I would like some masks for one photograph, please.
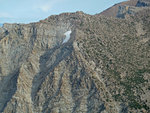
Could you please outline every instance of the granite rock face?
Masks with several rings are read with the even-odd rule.
[[[109,18],[99,15],[89,15],[82,12],[70,13],[66,13],[51,16],[46,19],[36,23],[26,24],[4,24],[2,28],[0,28],[0,112],[5,113],[126,113],[130,112],[135,113],[142,113],[140,112],[148,113],[150,109],[149,108],[150,103],[149,96],[150,92],[149,88],[150,84],[149,48],[150,41],[149,24],[150,10],[145,10],[145,9],[126,20],[125,19]],[[71,30],[70,40],[63,44],[65,37],[64,33]],[[141,33],[139,29],[143,30]]]

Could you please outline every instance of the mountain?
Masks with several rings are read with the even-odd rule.
[[[127,6],[125,5],[130,6],[136,6],[136,5],[138,1],[139,0],[130,0],[116,4],[113,6],[107,9],[100,13],[102,15],[110,17],[116,17],[118,13],[118,10],[120,6]]]
[[[139,12],[139,10],[142,10],[144,8],[149,8],[150,4],[150,1],[148,0],[130,0],[116,4],[113,6],[107,9],[100,13],[100,15],[103,15],[109,17],[114,17],[125,18],[125,16],[129,14],[133,14],[137,12]]]
[[[125,18],[111,18],[102,14],[96,15],[92,15],[86,14],[80,11],[73,13],[63,13],[59,15],[53,15],[39,22],[27,24],[4,24],[2,29],[0,27],[0,112],[5,113],[150,113],[150,100],[149,96],[150,92],[150,32],[150,10],[148,6],[140,6],[141,9],[129,15]]]

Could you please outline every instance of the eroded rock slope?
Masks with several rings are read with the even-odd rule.
[[[130,112],[134,113],[149,112],[150,101],[149,97],[150,89],[150,53],[150,36],[149,32],[150,16],[150,10],[145,10],[144,8],[143,12],[138,13],[127,20],[123,19],[109,18],[99,15],[87,15],[82,12],[70,13],[65,13],[48,17],[48,18],[37,23],[25,24],[5,24],[0,30],[0,112],[7,113],[126,113]],[[71,31],[70,38],[67,42],[63,43],[65,37],[64,33],[68,31]]]

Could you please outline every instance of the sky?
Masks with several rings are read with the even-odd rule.
[[[120,2],[124,1],[126,0],[0,0],[0,23],[25,23],[36,22],[40,20],[44,19],[51,15],[59,14],[65,12],[71,12],[82,11],[88,14],[94,15],[95,14],[99,13],[113,5]]]

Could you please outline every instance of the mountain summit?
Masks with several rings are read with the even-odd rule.
[[[137,12],[139,12],[139,10],[142,10],[144,8],[148,8],[150,5],[150,1],[148,0],[130,0],[116,4],[113,6],[100,13],[100,15],[103,15],[109,17],[117,17],[124,18],[125,15],[129,14],[133,14]]]
[[[139,0],[136,2],[133,0],[133,3],[117,5],[116,12],[121,12],[119,17],[114,13],[112,18],[106,14],[88,15],[81,11],[73,13],[65,13],[58,15],[53,15],[39,22],[27,24],[5,24],[0,29],[0,113],[149,113],[150,111],[150,41],[150,15],[149,0]],[[123,14],[119,7],[129,7]],[[137,8],[132,14],[127,10]]]

